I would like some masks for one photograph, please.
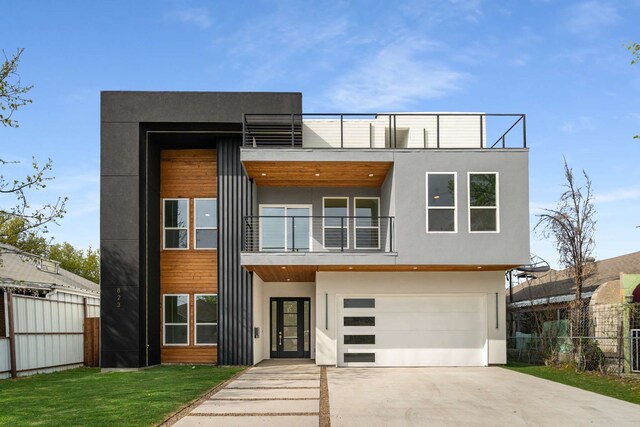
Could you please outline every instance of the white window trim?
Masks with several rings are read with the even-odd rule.
[[[176,347],[180,346],[182,347],[190,345],[190,294],[163,294],[162,300],[163,304],[162,308],[163,314],[163,346],[169,346]],[[187,343],[166,343],[166,326],[182,326],[186,324],[182,323],[166,323],[166,297],[170,296],[187,296],[187,324],[186,322],[187,330]]]
[[[198,325],[202,325],[207,326],[214,325],[218,326],[218,322],[208,323],[210,322],[197,322],[197,302],[198,296],[218,296],[218,294],[210,293],[205,294],[194,294],[194,339],[195,345],[204,346],[217,346],[217,343],[199,343],[197,333],[198,335],[197,328]],[[215,316],[218,317],[218,312]],[[217,306],[218,308],[218,303]]]
[[[284,217],[289,217],[286,214],[288,208],[309,208],[309,252],[313,252],[313,237],[313,209],[311,204],[259,204],[259,211],[260,212],[259,219],[259,251],[262,252],[263,248],[262,240],[263,216],[262,212],[263,208],[284,208],[285,213]],[[288,253],[289,251],[287,249],[288,243],[286,229],[286,220],[285,223],[284,247],[283,251]]]
[[[467,187],[468,229],[469,234],[495,234],[500,233],[500,214],[499,185],[499,172],[487,171],[483,172],[467,172]],[[494,174],[496,177],[496,207],[471,207],[470,181],[470,177],[474,174]],[[496,209],[496,231],[471,231],[471,209]]]
[[[426,172],[425,179],[425,198],[426,202],[425,217],[426,221],[425,226],[427,234],[454,234],[458,232],[458,193],[457,172]],[[429,175],[454,175],[454,207],[446,206],[439,206],[429,207]],[[454,211],[454,231],[429,231],[429,210],[432,209],[453,209]]]
[[[210,248],[201,248],[197,246],[197,238],[196,234],[198,230],[217,230],[218,229],[217,224],[218,215],[217,214],[217,198],[194,198],[194,222],[193,226],[194,232],[193,236],[194,236],[193,240],[194,244],[194,249],[199,250],[217,250],[217,242],[216,247]],[[216,227],[197,227],[197,201],[216,201]]]
[[[189,230],[190,222],[190,199],[186,198],[163,198],[162,201],[163,216],[162,221],[163,232],[162,236],[163,244],[163,250],[189,250],[190,246],[190,234]],[[182,200],[187,200],[187,228],[179,227],[165,227],[166,211],[166,201],[179,201]],[[185,230],[186,228],[187,234],[187,244],[185,248],[170,248],[166,247],[166,230]]]
[[[325,241],[325,229],[340,229],[340,226],[325,226],[325,199],[342,199],[347,201],[346,210],[347,208],[347,222],[345,227],[347,236],[347,245],[342,249],[346,249],[350,248],[350,233],[349,216],[350,210],[349,201],[349,197],[336,196],[336,197],[327,196],[322,198],[322,241],[324,249],[341,249],[341,246],[334,247],[326,246]]]
[[[358,196],[354,198],[354,249],[362,249],[379,250],[380,248],[380,197],[370,197]],[[378,209],[376,219],[377,217],[377,226],[357,226],[357,201],[359,200],[377,200],[377,205]],[[367,247],[359,248],[357,245],[357,229],[377,229],[378,239],[378,247]]]

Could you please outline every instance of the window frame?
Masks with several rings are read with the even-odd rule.
[[[162,331],[163,346],[179,347],[183,347],[190,346],[190,323],[191,325],[190,309],[191,299],[190,294],[184,294],[166,293],[168,294],[163,294],[162,301],[163,330]],[[187,329],[187,333],[186,335],[187,339],[187,343],[166,343],[166,326],[181,326],[186,325],[183,323],[166,323],[166,296],[187,296],[187,321],[186,323]]]
[[[477,172],[479,171],[469,171],[467,174],[467,203],[468,225],[468,232],[471,234],[495,234],[500,233],[500,215],[499,184],[499,172],[495,171]],[[495,175],[496,182],[495,195],[496,204],[492,207],[485,207],[483,206],[471,207],[471,175],[477,175]],[[496,229],[491,231],[471,231],[471,209],[495,209],[496,215]]]
[[[216,296],[216,307],[217,309],[216,318],[218,318],[219,311],[218,308],[219,304],[218,293],[199,293],[194,295],[194,315],[193,319],[194,331],[194,345],[203,346],[217,346],[217,342],[215,343],[198,343],[198,337],[197,326],[200,325],[208,326],[215,325],[217,330],[219,322],[212,323],[210,322],[197,322],[197,300],[198,296]]]
[[[197,246],[197,230],[215,230],[217,235],[218,225],[218,209],[217,198],[194,198],[193,201],[194,206],[193,227],[193,234],[194,250],[217,250],[218,247],[216,238],[216,246],[211,248],[203,248]],[[216,201],[216,227],[197,227],[197,207],[198,201]]]
[[[380,197],[374,196],[369,197],[363,196],[356,196],[352,199],[354,199],[353,210],[354,208],[354,249],[373,250],[379,250],[381,246],[380,231]],[[377,226],[362,226],[358,227],[357,204],[357,200],[377,200],[377,216],[374,218],[377,218]],[[378,243],[377,247],[358,247],[357,242],[357,229],[377,229],[377,233],[378,237],[377,242]],[[368,217],[359,217],[362,218],[370,218]]]
[[[425,226],[427,234],[456,234],[458,231],[458,189],[457,172],[449,171],[444,171],[440,172],[426,172],[425,179],[425,220],[426,218]],[[454,203],[453,207],[449,206],[439,206],[429,207],[429,175],[454,175],[454,192],[453,197]],[[430,209],[448,210],[453,209],[454,221],[454,231],[429,231],[429,213]]]
[[[349,201],[350,197],[346,196],[322,196],[322,241],[323,249],[327,249],[332,250],[341,249],[341,246],[332,247],[330,246],[326,246],[325,240],[325,231],[327,228],[332,229],[338,229],[345,228],[347,237],[346,241],[346,245],[343,249],[350,249],[350,227],[349,223],[350,211],[350,206]],[[337,199],[346,200],[347,202],[346,208],[347,212],[347,222],[345,227],[337,226],[327,226],[325,223],[325,199]]]
[[[162,239],[163,243],[162,244],[163,250],[190,250],[190,198],[163,198],[162,201],[163,216],[162,219]],[[187,224],[186,228],[180,227],[165,227],[166,215],[166,201],[180,201],[184,199],[187,203]],[[171,248],[166,246],[166,230],[184,230],[186,229],[187,243],[185,248]]]

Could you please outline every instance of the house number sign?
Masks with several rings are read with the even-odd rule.
[[[122,292],[120,287],[117,287],[116,290],[116,306],[117,308],[121,308],[122,306]]]

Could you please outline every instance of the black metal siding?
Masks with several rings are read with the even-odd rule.
[[[241,226],[243,217],[251,214],[252,186],[241,165],[240,154],[241,137],[220,137],[217,144],[218,174],[218,231],[219,235],[218,252],[219,337],[218,348],[218,365],[249,365],[253,364],[252,309],[252,276],[240,264],[241,242]]]

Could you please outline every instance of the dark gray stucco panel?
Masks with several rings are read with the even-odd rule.
[[[137,92],[107,91],[101,93],[101,270],[102,274],[101,321],[101,366],[107,368],[124,368],[148,366],[159,362],[159,327],[157,237],[151,233],[159,228],[157,218],[147,217],[146,203],[157,199],[157,160],[155,151],[145,152],[145,130],[155,128],[166,130],[195,130],[218,131],[241,130],[242,113],[302,113],[302,97],[300,93],[162,92]],[[228,363],[251,363],[250,312],[234,309],[226,324],[234,325],[236,337],[228,344],[240,346],[237,354],[230,354],[226,360],[236,360]],[[246,283],[246,278],[240,277],[240,252],[230,255],[225,261],[241,283]],[[230,298],[241,298],[243,302],[229,300],[227,304],[238,304],[250,307],[251,294],[230,294]]]

